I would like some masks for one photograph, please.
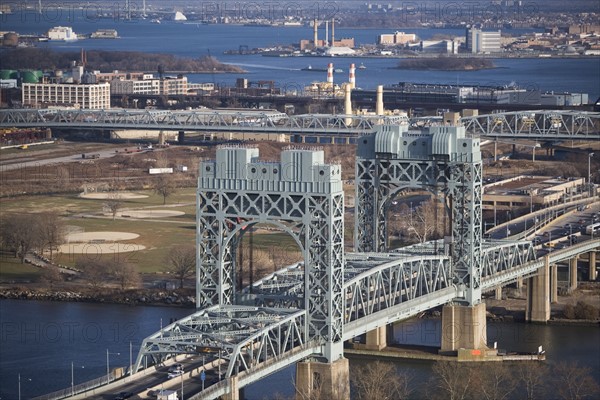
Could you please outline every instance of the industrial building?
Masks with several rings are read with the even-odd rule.
[[[187,77],[183,76],[172,77],[156,78],[151,74],[143,74],[139,80],[134,78],[126,79],[122,75],[110,81],[110,92],[113,94],[137,94],[160,95],[183,95],[189,92]]]
[[[404,45],[411,42],[415,42],[417,39],[415,34],[409,34],[402,32],[397,31],[392,34],[380,34],[377,39],[377,44],[386,46],[391,45]]]
[[[67,27],[57,26],[59,27],[54,27],[49,30],[47,34],[49,40],[64,41],[72,41],[78,39],[77,34],[73,31],[71,27]]]
[[[480,29],[470,27],[466,29],[466,38],[465,45],[468,52],[476,54],[483,53],[496,53],[501,51],[501,31],[484,31]]]
[[[482,206],[484,210],[509,211],[514,208],[528,208],[535,210],[557,204],[567,199],[570,201],[581,195],[585,182],[585,178],[572,178],[568,179],[539,176],[519,176],[484,185],[483,192]]]
[[[110,108],[110,83],[88,84],[77,84],[67,83],[63,84],[53,83],[24,83],[22,86],[22,102],[24,106],[42,107],[53,105],[77,107],[84,109],[106,109]]]

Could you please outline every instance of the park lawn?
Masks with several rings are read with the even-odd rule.
[[[22,264],[18,259],[3,253],[4,254],[0,254],[0,282],[34,282],[39,280],[43,270],[29,264]]]

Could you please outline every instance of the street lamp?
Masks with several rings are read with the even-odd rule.
[[[594,153],[593,152],[588,154],[588,186],[589,194],[590,198],[592,194],[591,172],[591,159],[594,155]]]
[[[107,384],[110,383],[110,376],[109,359],[109,355],[120,355],[120,353],[109,353],[109,352],[108,348],[106,352],[107,370]]]

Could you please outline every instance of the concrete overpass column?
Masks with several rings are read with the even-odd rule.
[[[589,281],[594,281],[597,279],[596,262],[596,251],[592,251],[588,253],[589,267]]]
[[[569,267],[569,291],[573,291],[573,290],[577,289],[577,270],[578,256],[576,256],[570,260]]]
[[[366,343],[365,348],[368,350],[375,350],[379,351],[386,347],[387,347],[387,326],[383,326],[370,331],[366,333]]]
[[[486,307],[483,302],[474,306],[454,305],[445,305],[442,312],[441,352],[447,352],[456,351],[461,348],[468,349],[483,349],[487,348],[486,322]]]
[[[523,288],[524,284],[524,282],[522,281],[524,281],[522,276],[519,276],[517,279],[516,283],[517,287],[519,290]]]
[[[557,303],[558,301],[558,270],[558,266],[559,265],[555,264],[551,266],[550,283],[550,299],[551,303]]]
[[[538,270],[538,275],[528,279],[527,290],[526,316],[526,320],[532,322],[547,322],[550,317],[550,297],[549,256],[545,256],[545,265]]]
[[[331,363],[325,363],[313,361],[305,361],[297,363],[296,376],[296,400],[315,399],[350,400],[349,381],[349,363],[347,358],[343,358]]]
[[[495,299],[498,300],[502,300],[502,286],[499,286],[495,288]]]
[[[52,139],[52,132],[51,128],[46,128],[45,135],[46,133],[46,139]]]
[[[183,131],[179,131],[178,134],[178,144],[184,144],[185,140],[185,132]]]
[[[240,389],[238,386],[238,380],[237,376],[231,376],[228,380],[230,392],[226,394],[221,397],[222,400],[240,400]]]

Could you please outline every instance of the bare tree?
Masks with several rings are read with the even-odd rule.
[[[53,250],[65,241],[65,227],[63,222],[56,213],[50,212],[39,214],[38,221],[38,225],[40,236],[40,242],[42,253],[47,246],[50,252],[50,259],[53,259]]]
[[[47,265],[43,270],[42,274],[40,278],[41,282],[48,284],[52,289],[55,283],[62,282],[63,278],[58,267],[53,265]]]
[[[408,398],[412,391],[410,387],[410,377],[406,374],[402,374],[397,372],[394,364],[375,361],[359,366],[351,375],[351,382],[353,387],[356,391],[356,398],[362,400],[380,400],[395,399],[400,400]]]
[[[105,261],[99,260],[89,260],[79,259],[76,263],[77,268],[82,271],[82,277],[95,291],[106,285],[108,279],[110,275],[109,263]]]
[[[547,375],[546,377],[547,370],[546,366],[538,362],[527,362],[525,363],[520,363],[517,368],[516,373],[518,379],[523,387],[527,397],[525,398],[528,400],[534,400],[538,398],[541,398],[543,389],[547,380]]]
[[[554,367],[552,373],[554,385],[553,386],[553,392],[555,396],[560,399],[570,400],[597,399],[600,394],[600,387],[593,377],[590,368],[578,366],[576,362],[573,363],[561,362]]]
[[[400,212],[398,217],[390,219],[390,228],[398,235],[402,234],[408,237],[411,236],[415,238],[417,242],[422,243],[443,236],[444,232],[444,220],[445,210],[442,204],[436,198],[432,198],[428,201],[423,203],[415,209],[411,209],[404,204],[400,207]]]
[[[432,369],[433,375],[431,384],[428,388],[428,397],[433,399],[456,400],[460,400],[467,399],[472,388],[472,378],[471,371],[466,365],[455,362],[439,361],[434,364]]]
[[[122,196],[120,193],[116,192],[113,192],[109,193],[108,198],[104,205],[108,209],[112,216],[112,218],[114,221],[118,212],[122,207],[123,205],[123,201]]]
[[[14,253],[15,257],[20,258],[22,264],[24,263],[27,253],[33,249],[41,246],[42,242],[37,216],[32,214],[16,214],[4,217],[1,226],[1,235],[4,248]]]
[[[166,204],[166,199],[170,196],[176,192],[177,188],[174,178],[172,176],[164,175],[160,175],[157,179],[154,184],[154,192],[162,196],[163,198],[163,204]]]
[[[184,288],[184,281],[189,278],[195,275],[196,259],[196,254],[195,247],[191,246],[177,246],[172,248],[167,255],[165,261],[165,271],[174,275],[180,282],[180,288]]]
[[[139,273],[136,267],[132,264],[122,260],[113,260],[109,265],[111,274],[118,283],[122,290],[129,288],[133,288],[138,287],[141,282],[141,278]]]
[[[508,366],[500,362],[496,362],[487,364],[485,368],[475,368],[471,370],[475,385],[473,384],[477,398],[488,400],[500,400],[507,399],[509,395],[513,392],[516,383],[515,378]]]

